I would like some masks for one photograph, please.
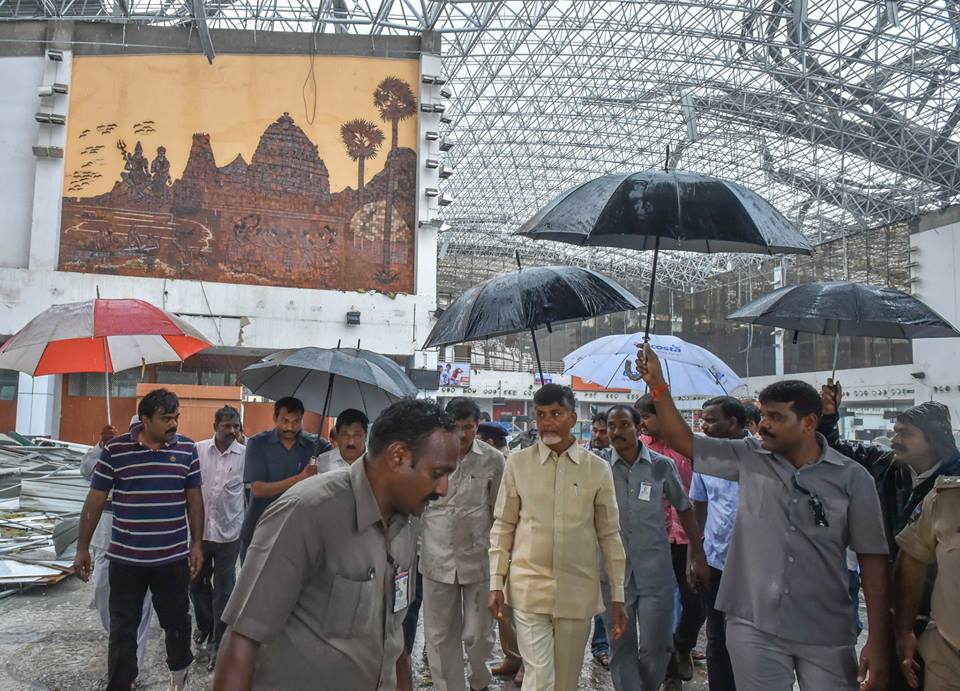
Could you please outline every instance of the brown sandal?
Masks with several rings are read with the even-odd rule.
[[[609,657],[608,653],[604,652],[593,656],[595,661],[596,662],[606,669],[609,669]]]

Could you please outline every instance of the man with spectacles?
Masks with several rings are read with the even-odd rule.
[[[650,388],[660,421],[662,437],[675,449],[693,459],[696,472],[740,482],[738,513],[716,605],[726,615],[728,647],[738,691],[789,691],[797,678],[801,691],[875,691],[885,688],[890,672],[890,567],[878,496],[870,475],[858,464],[834,451],[816,431],[822,412],[821,396],[814,388],[800,381],[780,381],[769,386],[758,395],[763,417],[759,427],[760,439],[718,439],[694,435],[675,407],[656,356],[647,346],[637,357],[637,368]],[[855,623],[850,611],[845,553],[848,546],[858,554],[869,618],[869,637],[857,665]]]
[[[487,662],[493,650],[494,640],[493,617],[486,607],[489,576],[489,537],[494,518],[494,507],[504,468],[504,459],[499,451],[477,439],[480,411],[476,403],[465,397],[451,399],[445,410],[453,421],[459,441],[458,465],[450,476],[448,494],[429,504],[422,516],[420,572],[423,577],[423,609],[426,649],[434,686],[437,691],[465,691],[463,658],[465,647],[469,666],[469,687],[475,691],[487,688],[492,678]]]

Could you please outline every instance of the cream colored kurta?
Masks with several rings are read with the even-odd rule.
[[[624,602],[625,553],[621,542],[619,515],[610,465],[601,458],[574,444],[558,456],[540,441],[535,445],[509,455],[495,506],[495,518],[490,537],[490,590],[505,590],[506,600],[514,609],[561,618],[584,619],[602,611],[597,545],[602,552],[614,602]]]

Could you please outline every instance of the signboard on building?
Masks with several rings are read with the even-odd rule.
[[[470,386],[471,372],[470,363],[464,362],[442,362],[438,364],[439,382],[440,387],[449,387],[466,388]]]

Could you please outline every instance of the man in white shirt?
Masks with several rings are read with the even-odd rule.
[[[193,635],[198,647],[207,642],[208,670],[214,670],[220,642],[226,627],[220,618],[234,587],[236,578],[236,564],[240,549],[240,535],[244,517],[243,475],[245,447],[237,441],[241,423],[239,411],[229,405],[215,412],[214,437],[196,443],[200,466],[204,507],[203,554],[203,566],[198,578],[191,583],[190,593],[195,612],[197,629]]]
[[[347,409],[340,413],[335,422],[334,428],[335,448],[317,457],[317,473],[322,474],[329,471],[348,468],[351,464],[366,452],[366,436],[369,425],[368,417],[361,410]]]

